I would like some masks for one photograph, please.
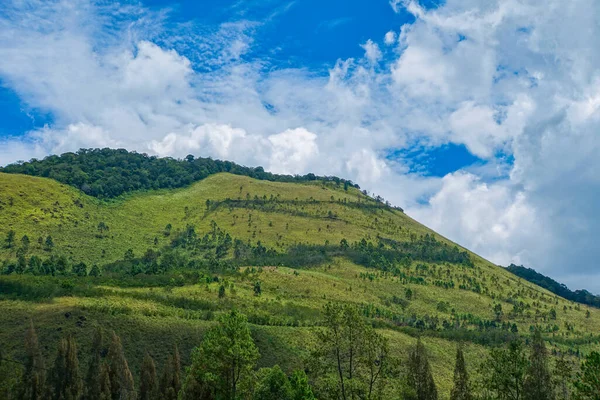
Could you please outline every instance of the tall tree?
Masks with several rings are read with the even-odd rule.
[[[526,371],[528,367],[528,359],[521,341],[516,340],[509,343],[507,348],[492,349],[488,357],[482,364],[480,369],[481,383],[488,397],[504,400],[519,400],[523,399],[523,385]]]
[[[126,359],[120,339],[113,330],[108,353],[109,372],[112,397],[113,400],[132,400],[136,398],[136,394],[134,386],[134,381]]]
[[[57,400],[77,400],[81,396],[82,390],[82,386],[81,377],[79,373],[79,364],[77,356],[77,350],[75,341],[72,335],[65,339],[61,339],[57,352],[57,354],[51,376],[50,382],[49,393],[51,398]]]
[[[454,373],[454,382],[450,398],[452,400],[471,400],[472,396],[470,384],[462,347],[460,344],[457,348],[456,359]]]
[[[159,400],[158,381],[155,363],[149,353],[146,353],[143,362],[141,369],[140,376],[140,385],[138,399],[141,400]]]
[[[162,374],[160,384],[160,392],[164,400],[176,400],[182,384],[181,377],[181,362],[178,347],[175,343],[174,347],[173,354],[169,355]]]
[[[188,371],[193,377],[186,378],[186,383],[190,382],[202,388],[202,390],[220,399],[231,400],[236,399],[238,395],[238,385],[243,378],[248,375],[254,366],[259,356],[258,351],[251,336],[247,318],[233,309],[229,314],[222,316],[218,324],[207,332],[200,346],[195,349],[192,354],[192,364]],[[188,392],[187,386],[183,392]]]
[[[573,367],[572,362],[565,357],[563,352],[559,357],[555,359],[555,364],[553,374],[553,383],[554,389],[557,399],[562,400],[567,400],[570,398],[573,374]]]
[[[366,324],[356,307],[329,303],[325,306],[324,313],[325,319],[324,323],[325,328],[317,333],[318,337],[318,345],[313,354],[316,383],[325,391],[329,392],[329,396],[338,397],[344,400],[358,398],[372,399],[378,397],[383,389],[384,377],[387,366],[387,358],[388,352],[387,341]]]
[[[600,400],[600,353],[594,351],[590,353],[582,364],[581,370],[577,375],[577,379],[575,383],[575,391],[577,399],[588,400]]]
[[[523,398],[527,400],[551,400],[555,398],[552,382],[552,379],[548,364],[548,357],[547,350],[539,329],[535,329],[531,344],[531,350],[529,362],[523,386]]]
[[[110,379],[110,373],[108,364],[105,362],[103,362],[100,367],[100,383],[97,400],[112,400],[112,393]]]
[[[420,338],[419,338],[415,347],[410,351],[407,364],[408,373],[407,378],[408,387],[412,390],[414,400],[437,400],[438,396],[437,389],[435,384],[425,348]]]
[[[91,355],[85,382],[85,393],[84,398],[87,400],[100,400],[102,389],[102,360],[101,356],[103,341],[103,336],[100,327],[98,327],[95,332],[93,337]],[[110,381],[109,383],[109,391],[110,389]]]
[[[19,398],[23,400],[40,400],[44,398],[45,394],[45,388],[46,378],[44,361],[41,352],[36,332],[31,320],[30,325],[27,331],[25,341],[26,359],[25,366]]]

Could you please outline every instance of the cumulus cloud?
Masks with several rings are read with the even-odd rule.
[[[193,23],[168,25],[168,14],[148,10],[138,5],[101,5],[84,1],[8,1],[0,5],[0,78],[30,106],[53,114],[53,124],[18,137],[0,139],[0,164],[85,147],[123,147],[156,154],[182,157],[189,153],[228,159],[249,165],[262,165],[276,172],[335,174],[344,176],[406,208],[407,212],[453,239],[498,263],[522,262],[565,281],[599,291],[600,286],[577,280],[577,276],[598,277],[600,250],[593,241],[600,233],[600,209],[596,197],[600,190],[600,136],[600,53],[595,45],[599,33],[600,6],[591,0],[557,1],[449,0],[431,10],[414,1],[391,0],[393,10],[405,9],[414,16],[414,22],[403,26],[398,35],[390,30],[383,39],[385,58],[379,43],[370,39],[363,43],[364,57],[336,61],[326,75],[307,70],[269,66],[268,61],[249,57],[260,22],[237,21],[210,28]],[[412,173],[399,161],[388,158],[391,150],[412,146],[433,147],[449,143],[461,144],[488,164],[439,178]]]

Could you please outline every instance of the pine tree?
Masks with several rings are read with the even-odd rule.
[[[69,338],[60,341],[51,377],[51,387],[49,388],[51,398],[58,400],[78,400],[82,391],[82,385],[81,378],[79,374],[79,364],[77,356],[77,350],[75,341],[73,337],[69,335]]]
[[[450,399],[453,400],[471,400],[472,398],[471,390],[469,382],[469,378],[466,367],[463,351],[461,346],[459,345],[457,349],[455,369],[454,372],[454,385],[452,389]]]
[[[139,392],[138,399],[143,400],[159,400],[158,385],[158,381],[156,371],[156,367],[154,361],[150,355],[146,352],[143,362],[140,375],[140,387]]]
[[[584,400],[600,400],[600,353],[592,351],[581,365],[581,371],[577,373],[577,379],[575,383],[576,398]]]
[[[555,393],[557,398],[561,400],[568,400],[570,397],[573,374],[573,367],[572,362],[567,359],[563,352],[559,357],[555,359],[555,364],[553,372],[553,380]]]
[[[160,392],[165,400],[176,400],[181,387],[181,360],[177,345],[175,344],[173,354],[169,356],[164,368],[160,383]]]
[[[414,349],[410,352],[407,365],[408,369],[407,383],[409,388],[414,392],[412,398],[416,400],[437,400],[438,396],[431,369],[424,346],[419,338]]]
[[[120,338],[112,331],[112,338],[108,353],[110,382],[112,395],[113,400],[126,400],[135,399],[136,395],[134,387],[134,381],[126,359],[123,350]]]
[[[94,335],[92,346],[91,356],[85,383],[86,392],[84,396],[86,400],[99,400],[101,395],[102,378],[101,373],[102,364],[101,356],[103,339],[102,330],[98,327]],[[110,381],[109,383],[109,391],[110,389]]]
[[[530,359],[523,386],[523,400],[551,400],[555,398],[553,388],[551,374],[548,365],[548,356],[544,341],[539,330],[540,329],[536,329],[532,341]]]
[[[100,383],[97,400],[112,400],[112,394],[109,367],[105,362],[101,364],[100,369],[99,381]]]
[[[30,321],[30,326],[26,333],[25,344],[26,355],[25,368],[22,380],[22,384],[19,398],[23,400],[40,400],[44,398],[45,394],[45,378],[46,378],[44,361],[40,350],[37,336],[32,321]]]
[[[292,389],[293,396],[293,400],[315,400],[315,398],[311,386],[309,385],[308,378],[305,372],[300,370],[294,372],[290,378],[290,382]]]

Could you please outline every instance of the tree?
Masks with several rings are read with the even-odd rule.
[[[258,371],[256,384],[253,395],[253,399],[258,400],[292,400],[293,396],[292,388],[287,376],[277,364],[273,368],[263,368]]]
[[[99,379],[100,377],[100,388],[98,392],[98,400],[112,400],[112,393],[110,379],[110,374],[109,367],[107,363],[102,363],[101,365],[100,374]]]
[[[261,285],[260,281],[256,281],[254,285],[254,295],[256,296],[260,296],[262,292]]]
[[[531,351],[529,362],[523,386],[523,398],[529,400],[549,400],[554,399],[554,395],[552,381],[550,371],[548,365],[548,356],[544,341],[542,337],[539,329],[536,329],[532,338]]]
[[[148,352],[146,353],[142,365],[140,373],[140,385],[138,399],[141,400],[159,400],[158,384],[158,380],[156,371],[156,367],[154,361]]]
[[[314,367],[318,385],[328,392],[330,396],[348,399],[359,397],[368,399],[377,398],[383,388],[384,377],[387,366],[387,341],[366,324],[364,320],[359,314],[356,307],[329,303],[325,307],[324,313],[325,319],[324,323],[325,328],[317,333],[318,345],[313,353]]]
[[[177,345],[175,343],[173,354],[169,355],[163,371],[160,383],[160,391],[163,399],[171,400],[175,400],[181,388],[181,364],[180,357]]]
[[[218,325],[209,330],[206,334],[200,346],[194,349],[192,353],[192,364],[188,371],[188,377],[185,384],[194,383],[203,390],[220,399],[234,400],[238,395],[238,385],[241,379],[248,375],[257,361],[259,354],[251,336],[246,316],[233,309],[231,312],[221,317]],[[189,392],[190,388],[186,387],[183,392]]]
[[[79,372],[79,364],[77,354],[76,344],[72,335],[66,339],[62,339],[59,344],[57,354],[51,376],[51,387],[49,388],[51,393],[51,398],[58,400],[78,400],[82,392],[82,384]]]
[[[301,370],[296,370],[292,375],[289,380],[292,388],[292,400],[315,400],[315,398],[311,386],[309,385],[308,378],[305,372]]]
[[[47,236],[46,241],[45,239],[45,244],[44,249],[47,251],[52,251],[53,247],[54,249],[54,244],[53,240],[51,236]]]
[[[226,293],[225,291],[225,287],[224,285],[220,285],[218,295],[219,298],[224,298]]]
[[[29,236],[25,235],[21,238],[21,245],[24,252],[27,252],[29,248],[30,242]]]
[[[451,393],[450,400],[470,400],[473,398],[470,386],[468,373],[466,367],[462,346],[459,345],[457,348],[456,360],[454,372],[454,384]]]
[[[99,221],[97,228],[101,236],[102,235],[105,234],[103,233],[109,230],[109,228],[106,224],[105,222],[101,221],[100,223]]]
[[[126,359],[120,339],[113,330],[111,341],[108,352],[109,373],[112,397],[115,400],[130,400],[135,399],[136,393],[134,387],[134,381]]]
[[[88,276],[97,277],[101,276],[101,272],[97,264],[94,264],[91,269]]]
[[[600,400],[600,353],[593,351],[586,358],[581,367],[581,371],[577,375],[577,379],[574,385],[575,389],[576,398],[584,400]]]
[[[565,356],[563,352],[559,357],[555,359],[555,364],[553,374],[553,385],[555,393],[558,399],[562,400],[566,400],[570,398],[571,389],[573,374],[573,367],[571,362]]]
[[[480,371],[483,386],[487,392],[489,397],[505,400],[519,400],[523,399],[523,385],[525,377],[525,373],[528,367],[528,360],[521,341],[516,340],[509,343],[508,348],[502,348],[492,349],[488,357],[481,366]]]
[[[87,267],[85,263],[81,262],[72,266],[72,272],[76,275],[80,277],[83,277],[87,276]]]
[[[14,230],[10,230],[7,234],[5,241],[6,245],[6,248],[13,248],[15,240],[15,235],[16,235]]]
[[[102,331],[99,327],[96,328],[92,342],[91,356],[85,381],[85,400],[100,400],[102,391],[102,361],[101,354],[103,350],[103,338]],[[108,383],[108,390],[110,395],[110,380]]]
[[[437,400],[438,396],[430,365],[428,359],[425,348],[420,338],[419,338],[415,347],[410,351],[407,363],[407,384],[412,393],[409,397],[418,400]]]
[[[44,398],[45,394],[46,373],[44,362],[39,345],[37,335],[31,320],[30,325],[27,331],[25,341],[26,358],[25,363],[25,368],[22,379],[22,384],[20,392],[19,399],[26,400],[40,400]]]

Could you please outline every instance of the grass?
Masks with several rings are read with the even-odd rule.
[[[0,340],[7,354],[19,360],[23,355],[23,338],[27,320],[34,319],[46,355],[49,359],[59,338],[68,333],[76,334],[82,353],[89,351],[92,330],[98,325],[118,332],[123,340],[130,363],[136,372],[147,349],[161,365],[165,360],[172,344],[179,343],[184,363],[218,314],[235,307],[250,317],[253,335],[261,351],[260,367],[278,364],[288,370],[300,367],[315,338],[314,333],[319,327],[322,307],[329,301],[352,303],[378,313],[373,321],[389,339],[394,354],[402,358],[418,333],[393,318],[426,318],[450,321],[457,315],[469,315],[471,319],[495,320],[494,305],[501,304],[503,311],[502,322],[517,325],[520,335],[528,335],[530,326],[558,327],[558,331],[545,333],[551,350],[587,352],[599,348],[597,335],[600,330],[600,310],[574,304],[519,278],[473,254],[474,268],[456,265],[414,262],[402,270],[407,277],[422,278],[426,285],[413,283],[375,269],[368,269],[343,258],[334,258],[322,265],[300,270],[284,267],[244,268],[213,281],[211,274],[187,277],[183,286],[167,284],[133,285],[143,277],[130,277],[126,280],[62,277],[2,276],[0,280],[2,287],[46,285],[50,288],[44,299],[24,299],[1,293]],[[175,233],[192,224],[200,236],[210,231],[211,220],[233,237],[283,250],[297,244],[338,244],[343,237],[351,242],[366,238],[374,240],[379,236],[400,241],[410,241],[411,235],[434,234],[438,240],[450,243],[400,211],[388,208],[361,208],[357,205],[376,204],[357,190],[319,184],[295,184],[258,181],[242,176],[218,174],[183,189],[132,194],[109,202],[89,197],[72,188],[48,179],[0,173],[0,239],[13,229],[18,240],[25,234],[32,240],[28,255],[50,256],[37,239],[52,236],[55,246],[52,253],[65,255],[73,262],[102,265],[121,259],[129,248],[138,256],[150,248],[158,249],[168,244]],[[446,397],[450,390],[456,343],[444,336],[444,330],[439,326],[422,332],[441,393]],[[467,361],[473,372],[486,353],[487,347],[474,343],[465,343]],[[239,208],[225,203],[226,199],[242,199],[275,198],[267,208],[250,202]],[[16,259],[16,248],[0,250],[0,260]],[[480,285],[481,291],[460,289],[459,285],[475,281]],[[453,280],[455,288],[437,287],[434,282]],[[255,296],[253,288],[256,281],[261,281],[262,296]],[[513,314],[513,303],[524,304],[524,312]],[[97,228],[100,221],[109,226],[108,232],[101,234]],[[220,284],[227,286],[225,298],[217,297]],[[171,237],[164,236],[166,224],[172,224]],[[63,289],[64,280],[69,280],[75,288]],[[548,317],[550,309],[556,309],[556,321]],[[478,327],[467,323],[465,328],[477,333]],[[406,299],[406,289],[412,290],[413,299]]]

